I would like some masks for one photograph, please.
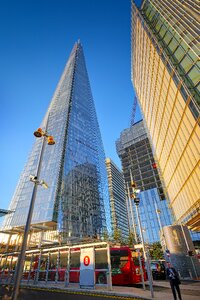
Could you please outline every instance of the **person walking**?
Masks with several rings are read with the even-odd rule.
[[[179,300],[182,300],[180,289],[179,285],[181,284],[178,273],[175,269],[169,262],[167,265],[166,273],[167,277],[169,280],[173,295],[174,296],[174,300],[177,300],[177,296],[178,293]],[[175,293],[177,292],[177,294]]]

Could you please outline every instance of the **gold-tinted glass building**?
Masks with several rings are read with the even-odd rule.
[[[200,52],[199,39],[200,34],[199,13],[200,9],[198,0],[187,1],[171,0],[144,0],[140,9],[132,1],[132,80],[140,105],[153,147],[154,153],[161,171],[165,187],[169,197],[171,206],[177,221],[188,225],[190,229],[200,231],[200,129],[199,125],[200,101],[200,65],[199,56]]]

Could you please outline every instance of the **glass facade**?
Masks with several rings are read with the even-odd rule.
[[[151,189],[155,187],[157,188],[161,200],[166,199],[161,181],[159,175],[157,166],[155,161],[145,126],[142,120],[132,125],[130,128],[125,129],[121,132],[120,137],[116,142],[117,152],[120,158],[122,163],[122,167],[125,181],[130,186],[131,179],[130,170],[132,175],[133,179],[137,186],[141,191]]]
[[[199,98],[199,81],[200,77],[199,66],[199,46],[198,42],[199,30],[199,22],[197,16],[198,1],[185,1],[165,1],[150,0],[145,2],[144,0],[140,11],[132,1],[132,80],[139,102],[153,147],[155,157],[162,175],[167,192],[169,196],[171,206],[177,222],[188,225],[191,230],[200,231],[200,217],[199,213],[200,203],[200,163],[199,159],[200,155]]]
[[[111,159],[107,158],[106,161],[107,174],[108,178],[108,183],[110,199],[111,219],[113,232],[116,230],[120,230],[122,235],[122,237],[127,238],[129,235],[129,224],[127,210],[125,192],[123,174],[114,163]]]
[[[98,123],[88,77],[85,62],[83,49],[79,41],[74,46],[57,87],[41,127],[54,137],[56,144],[52,146],[47,145],[43,138],[36,139],[24,170],[21,176],[11,203],[9,209],[14,210],[14,214],[7,216],[4,226],[4,230],[13,227],[24,226],[26,221],[30,201],[33,188],[33,184],[29,179],[30,174],[37,175],[38,161],[41,161],[40,173],[38,177],[46,181],[49,187],[48,189],[43,189],[42,186],[38,186],[36,196],[34,210],[32,220],[32,226],[40,224],[47,226],[48,228],[57,230],[67,237],[78,237],[91,236],[99,234],[106,230],[110,231],[111,226],[108,188],[105,163],[105,157]]]
[[[139,196],[140,200],[140,203],[138,207],[140,217],[141,221],[141,225],[143,232],[145,243],[151,244],[155,242],[160,241],[160,229],[161,231],[160,224],[163,228],[163,226],[172,225],[172,218],[169,210],[167,204],[167,200],[161,201],[160,200],[157,189],[153,188],[145,191],[140,192]],[[140,235],[138,226],[138,222],[136,216],[136,209],[133,199],[132,204],[134,215],[134,221],[136,225],[136,231],[138,235]],[[160,211],[159,216],[156,212],[156,209]]]
[[[141,191],[138,195],[140,199],[139,212],[141,219],[142,227],[144,231],[145,242],[152,243],[160,240],[159,232],[161,228],[160,227],[158,217],[156,213],[156,208],[161,210],[160,218],[162,226],[173,224],[171,212],[168,206],[168,202],[164,193],[164,190],[159,175],[157,165],[155,161],[145,126],[143,121],[141,120],[130,127],[122,131],[119,138],[116,142],[117,152],[121,160],[123,172],[127,193],[129,200],[127,205],[129,209],[128,212],[130,227],[134,229],[134,234],[139,235],[139,232],[134,201],[129,197],[132,193],[131,182],[131,175],[137,187]],[[130,205],[130,201],[132,201],[132,205]],[[131,211],[133,208],[133,215]]]
[[[196,1],[184,1],[181,5],[179,1],[171,1],[149,0],[144,2],[142,9],[142,15],[147,22],[150,30],[156,37],[160,45],[170,59],[171,62],[186,86],[191,93],[195,102],[199,107],[200,103],[200,63],[199,59],[200,53],[199,41],[200,29],[198,20],[200,19],[198,15],[200,6]],[[187,100],[187,96],[185,95],[185,100]]]

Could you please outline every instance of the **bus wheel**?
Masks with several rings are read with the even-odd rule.
[[[105,284],[106,282],[106,278],[105,274],[101,273],[100,273],[97,278],[97,283],[100,284]]]

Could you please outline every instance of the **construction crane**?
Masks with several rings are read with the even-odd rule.
[[[131,115],[130,127],[134,125],[135,121],[136,110],[137,106],[137,97],[135,96],[134,98],[132,110]]]

